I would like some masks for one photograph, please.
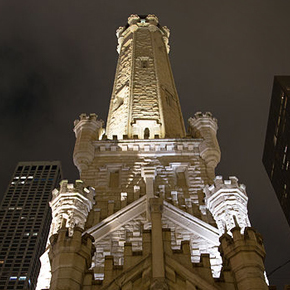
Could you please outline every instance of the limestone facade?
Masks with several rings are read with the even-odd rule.
[[[133,15],[128,18],[128,25],[117,30],[119,58],[108,117],[106,130],[95,114],[88,115],[82,114],[75,124],[76,143],[73,157],[84,185],[92,187],[85,189],[82,184],[82,195],[77,189],[81,182],[72,187],[65,180],[59,191],[54,192],[51,204],[53,212],[50,241],[47,248],[48,259],[42,263],[51,269],[51,275],[39,289],[76,289],[80,290],[115,289],[205,289],[225,289],[230,290],[267,289],[263,261],[265,254],[261,237],[251,228],[247,212],[247,198],[245,186],[239,184],[235,177],[225,180],[215,174],[215,168],[220,160],[220,150],[217,139],[217,120],[209,113],[196,113],[188,122],[188,134],[186,135],[179,103],[168,58],[169,47],[168,43],[169,29],[159,25],[157,17],[153,15],[141,16]]]

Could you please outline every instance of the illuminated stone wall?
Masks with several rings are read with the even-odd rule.
[[[117,135],[119,139],[123,139],[123,134],[131,138],[135,135],[139,138],[144,138],[144,129],[149,129],[148,138],[153,139],[157,134],[160,138],[169,137],[185,137],[185,132],[182,115],[168,57],[169,48],[168,44],[169,30],[165,27],[161,27],[156,16],[151,15],[144,21],[138,16],[134,15],[129,18],[129,27],[120,27],[117,32],[119,57],[108,117],[106,133],[109,139],[113,139],[113,135]]]

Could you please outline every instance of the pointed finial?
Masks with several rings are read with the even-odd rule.
[[[67,220],[64,218],[63,217],[61,225],[61,229],[65,229],[66,227]]]
[[[224,225],[224,234],[227,234],[228,231],[226,223]]]
[[[240,228],[239,224],[238,223],[237,219],[235,215],[233,215],[233,219],[234,221],[235,227]]]

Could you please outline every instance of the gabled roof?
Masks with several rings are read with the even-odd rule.
[[[219,236],[218,229],[214,227],[194,216],[185,212],[173,205],[163,200],[163,217],[167,218],[176,224],[192,233],[199,236],[203,238],[212,244],[217,245],[219,244]],[[93,236],[96,242],[103,238],[105,236],[112,232],[117,230],[121,227],[141,214],[146,212],[147,202],[147,197],[146,195],[131,203],[117,212],[106,218],[96,225],[85,231]]]

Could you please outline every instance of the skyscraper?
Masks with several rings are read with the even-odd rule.
[[[51,211],[49,205],[52,190],[59,182],[62,176],[60,162],[20,162],[17,165],[1,204],[0,211],[0,289],[35,289],[40,266],[39,257],[44,251],[51,221]]]
[[[263,163],[284,213],[290,226],[290,99],[290,76],[275,76],[274,81],[269,114],[263,157]]]
[[[253,286],[257,289],[267,289],[263,271],[264,250],[261,236],[251,227],[247,212],[247,196],[244,185],[240,184],[235,176],[227,180],[215,175],[215,168],[220,160],[220,150],[216,136],[217,120],[209,113],[197,113],[188,120],[188,135],[185,128],[168,56],[169,50],[169,28],[160,25],[157,17],[153,15],[131,15],[126,26],[117,30],[119,56],[106,127],[94,114],[81,114],[74,124],[76,139],[73,157],[75,164],[79,170],[81,179],[72,184],[62,180],[59,189],[53,191],[51,204],[53,217],[48,247],[42,258],[42,267],[37,289],[84,289],[88,290],[107,289],[230,289],[247,290]]]

